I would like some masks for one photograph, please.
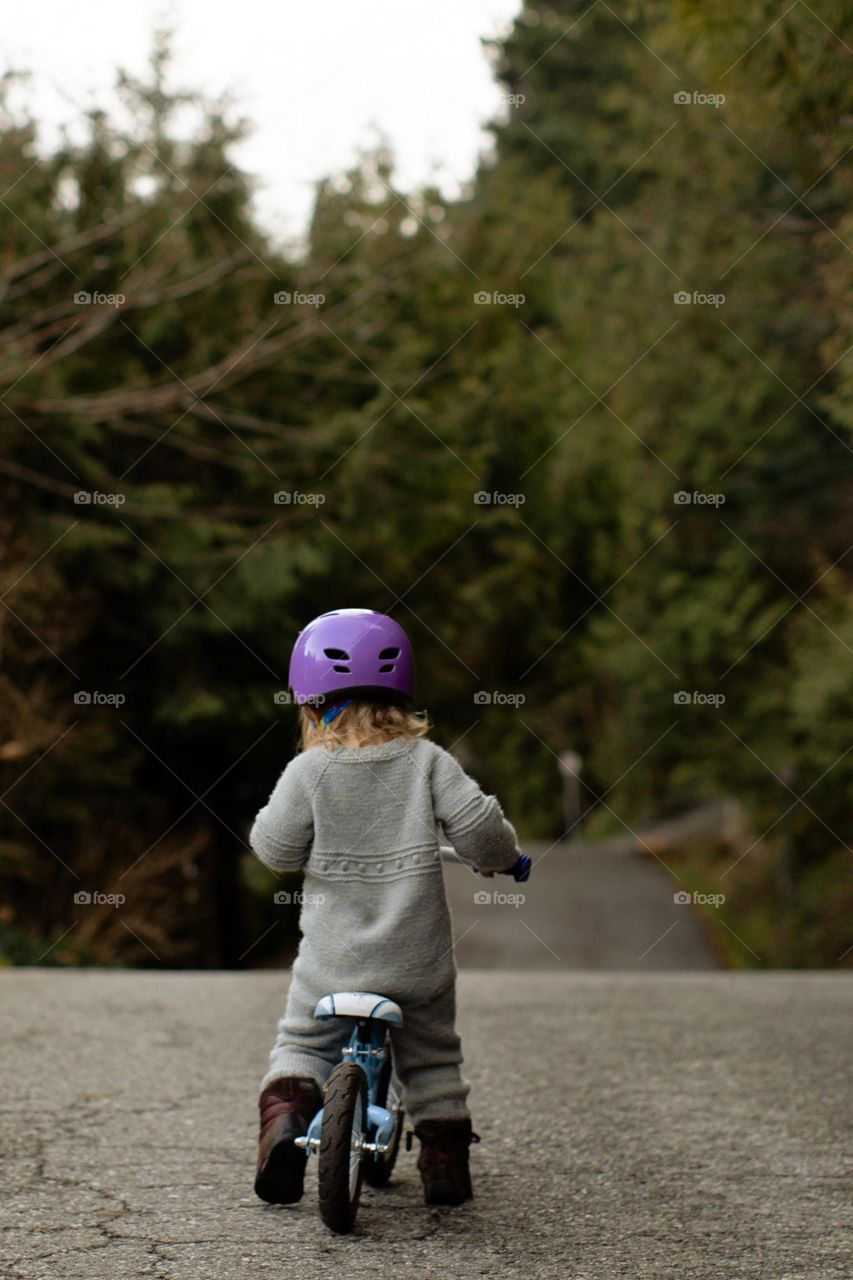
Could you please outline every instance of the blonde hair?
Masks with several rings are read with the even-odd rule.
[[[399,738],[419,739],[427,735],[431,726],[426,712],[413,712],[397,705],[354,699],[328,726],[322,722],[323,707],[318,708],[311,705],[302,705],[299,709],[302,751],[321,745],[329,750],[344,747],[378,745]]]

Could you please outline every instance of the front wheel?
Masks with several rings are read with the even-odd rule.
[[[364,1072],[355,1063],[345,1062],[336,1066],[330,1075],[325,1095],[318,1170],[320,1214],[325,1224],[334,1232],[344,1234],[352,1230],[357,1213],[363,1173],[363,1157],[361,1144],[365,1137],[367,1114],[367,1087]]]

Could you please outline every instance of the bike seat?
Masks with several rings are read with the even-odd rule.
[[[341,1016],[346,1016],[361,1019],[369,1018],[386,1021],[398,1026],[403,1025],[403,1016],[399,1004],[377,993],[354,991],[327,994],[317,1004],[314,1011],[314,1017],[320,1019],[328,1019]]]

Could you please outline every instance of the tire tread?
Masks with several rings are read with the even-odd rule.
[[[354,1225],[358,1207],[364,1163],[352,1199],[349,1193],[349,1162],[352,1126],[357,1105],[362,1107],[362,1123],[366,1133],[366,1079],[360,1067],[353,1063],[337,1064],[330,1076],[326,1088],[319,1158],[319,1206],[322,1219],[329,1229],[340,1234],[349,1233]]]

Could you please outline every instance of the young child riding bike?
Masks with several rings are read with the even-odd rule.
[[[414,664],[411,645],[402,627],[388,616],[365,609],[342,609],[318,616],[298,635],[291,659],[289,683],[300,708],[302,750],[285,769],[251,829],[250,844],[260,860],[276,871],[305,870],[300,942],[286,1004],[260,1097],[260,1144],[255,1190],[268,1203],[294,1203],[302,1197],[306,1155],[293,1141],[304,1134],[323,1101],[322,1089],[350,1033],[340,1020],[316,1021],[315,1004],[336,989],[378,991],[400,1004],[405,1022],[392,1030],[394,1066],[421,1150],[418,1161],[427,1204],[458,1204],[472,1196],[468,1157],[473,1136],[455,1017],[455,969],[450,917],[441,869],[437,822],[464,862],[484,873],[505,872],[530,863],[519,853],[517,837],[495,797],[485,795],[450,754],[428,739],[427,717],[413,712]]]

